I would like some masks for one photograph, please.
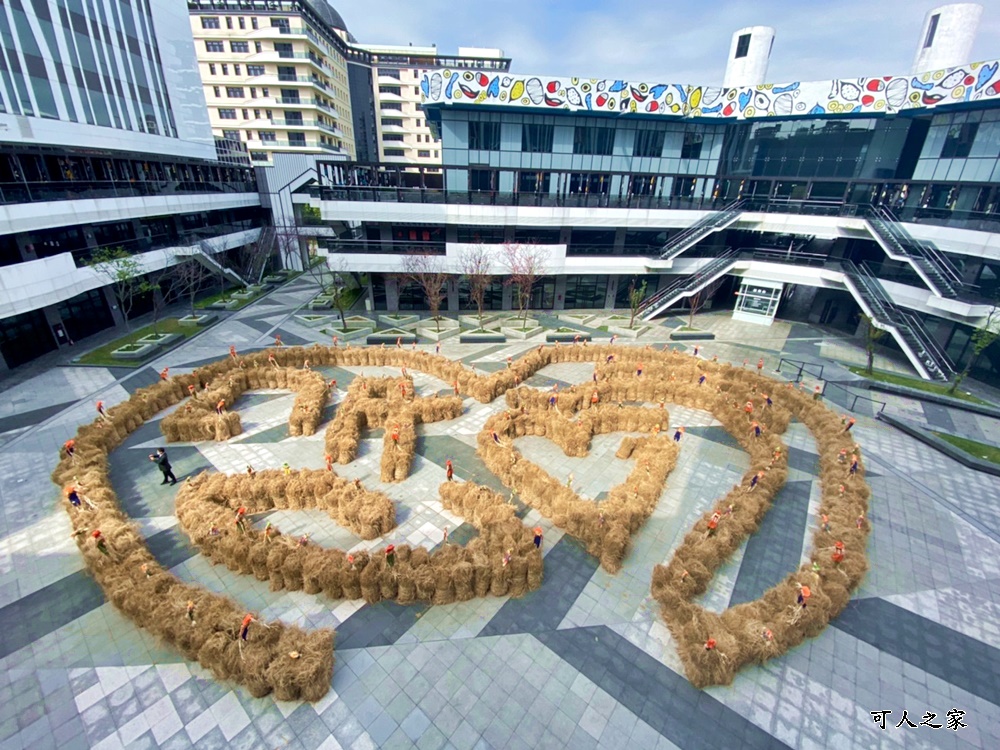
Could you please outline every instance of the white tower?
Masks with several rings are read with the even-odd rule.
[[[775,33],[774,28],[763,26],[754,26],[740,29],[733,34],[723,83],[724,87],[750,86],[764,84]]]
[[[914,74],[957,66],[971,61],[971,52],[980,19],[983,13],[983,7],[975,3],[958,3],[938,7],[929,11],[925,17],[919,43],[912,70]]]

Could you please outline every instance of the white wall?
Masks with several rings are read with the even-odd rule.
[[[0,267],[0,319],[58,303],[87,291],[108,285],[109,280],[90,268],[77,268],[70,252],[9,266]],[[166,248],[141,254],[135,256],[147,272],[161,269],[176,263],[174,255],[178,248]],[[215,238],[211,244],[211,251],[221,251],[231,249],[255,241],[259,235],[261,229],[252,229]]]
[[[261,205],[258,193],[185,193],[164,196],[90,199],[0,205],[0,234],[34,231],[55,227],[125,220],[133,218],[226,209]]]
[[[772,46],[775,36],[775,29],[767,26],[753,26],[737,30],[732,36],[723,85],[725,87],[756,86],[765,83]],[[747,54],[741,58],[736,57],[739,38],[747,33],[751,36]]]
[[[917,45],[917,50],[911,72],[916,74],[943,69],[964,64],[970,61],[973,47],[983,9],[981,5],[974,3],[955,3],[934,8],[925,15]],[[931,20],[935,15],[939,16],[933,41],[929,46],[925,46]]]

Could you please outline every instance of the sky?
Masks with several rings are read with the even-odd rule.
[[[694,84],[721,84],[733,31],[746,26],[767,25],[777,31],[766,80],[778,82],[910,73],[925,14],[939,4],[929,0],[765,0],[742,1],[690,0],[330,0],[360,43],[436,45],[442,54],[454,54],[459,46],[499,47],[513,60],[512,72],[587,78],[614,78]],[[980,0],[984,12],[970,60],[997,59],[1000,52],[1000,0]]]

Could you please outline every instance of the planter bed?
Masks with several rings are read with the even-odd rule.
[[[990,417],[1000,418],[1000,408],[912,388],[873,380],[866,379],[861,382],[850,384],[862,386],[870,390],[879,391],[937,404]]]
[[[526,330],[524,327],[511,328],[507,327],[501,327],[501,333],[509,338],[524,340],[530,338],[543,332],[545,330],[540,326],[528,326]]]
[[[419,315],[407,315],[385,314],[379,314],[378,321],[382,324],[394,328],[403,328],[415,325],[419,323],[421,319]]]
[[[270,284],[280,284],[286,282],[286,277],[283,275],[271,274],[263,278],[263,282]]]
[[[474,328],[485,327],[497,321],[498,317],[497,315],[493,314],[484,313],[481,327],[478,315],[472,314],[473,315],[464,314],[458,315],[458,320],[461,325],[470,326]]]
[[[296,317],[299,322],[303,325],[314,328],[325,326],[327,326],[334,321],[334,317],[329,315],[297,315]]]
[[[973,455],[951,444],[935,435],[930,431],[881,411],[877,416],[879,420],[891,425],[969,468],[1000,477],[1000,467],[996,464]]]
[[[325,297],[317,297],[310,302],[308,306],[313,310],[329,310],[333,308],[333,300]]]
[[[111,352],[111,358],[118,360],[140,360],[149,358],[159,350],[160,346],[154,343],[147,343],[145,344],[137,344],[127,345]]]
[[[205,309],[214,310],[235,310],[242,306],[244,301],[239,299],[232,299],[227,301],[217,301],[206,306]]]
[[[670,340],[715,340],[715,334],[707,331],[690,331],[682,332],[680,331],[670,332]]]
[[[562,313],[557,315],[558,319],[564,322],[580,325],[586,325],[594,321],[597,316],[592,314],[576,314]]]
[[[330,337],[337,336],[340,342],[351,341],[371,335],[374,331],[374,325],[368,326],[349,327],[348,329],[344,329],[337,327],[326,327],[321,330],[322,333]]]
[[[178,321],[180,326],[193,326],[204,327],[216,321],[219,316],[212,314],[202,314],[193,316],[189,315],[181,317]]]
[[[170,333],[166,334],[153,334],[139,339],[137,343],[141,344],[165,347],[169,346],[173,344],[182,337],[180,333]]]

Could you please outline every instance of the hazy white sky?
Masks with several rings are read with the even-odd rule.
[[[330,0],[360,42],[395,44],[436,44],[442,53],[454,53],[458,46],[501,47],[512,59],[514,72],[567,76],[638,79],[697,84],[721,84],[732,32],[748,25],[769,25],[777,31],[767,79],[776,82],[909,73],[925,13],[938,4],[921,0],[759,0],[741,2],[718,0],[438,0]],[[985,10],[972,56],[976,60],[1000,58],[1000,0],[979,0]]]

